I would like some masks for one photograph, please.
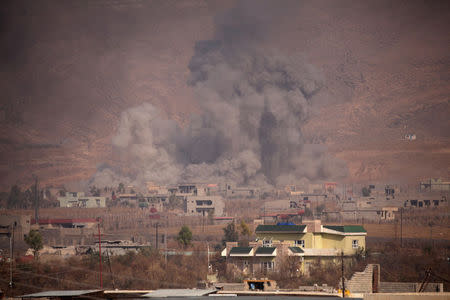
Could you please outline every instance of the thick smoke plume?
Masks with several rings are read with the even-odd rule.
[[[243,1],[225,15],[218,17],[216,39],[196,42],[195,52],[189,64],[190,75],[189,84],[194,89],[202,111],[201,116],[193,116],[189,124],[181,129],[175,121],[164,119],[155,107],[146,103],[123,112],[117,134],[112,143],[126,158],[130,171],[127,178],[118,178],[109,168],[96,173],[93,181],[99,185],[109,182],[116,183],[121,180],[138,183],[149,181],[164,183],[173,183],[183,181],[229,181],[244,185],[278,185],[298,182],[302,180],[312,181],[338,178],[346,175],[346,169],[343,163],[328,157],[323,147],[305,144],[301,129],[307,119],[310,103],[323,86],[321,78],[314,68],[299,57],[285,56],[263,49],[264,33],[276,19],[291,10],[295,4],[288,4],[281,12],[274,2],[258,1]]]

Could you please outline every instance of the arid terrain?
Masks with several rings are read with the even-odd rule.
[[[196,41],[210,39],[214,36],[214,18],[234,5],[232,1],[98,1],[77,2],[42,1],[45,5],[23,1],[8,1],[1,6],[2,31],[0,36],[3,69],[0,73],[1,100],[0,113],[0,189],[7,190],[12,184],[29,185],[35,173],[43,184],[56,185],[88,179],[103,165],[119,165],[121,159],[111,146],[111,138],[116,132],[121,112],[146,101],[160,108],[167,118],[175,119],[183,126],[191,113],[200,113],[195,94],[187,83],[189,72],[188,67]],[[300,54],[322,75],[324,85],[311,104],[311,111],[303,132],[307,142],[324,144],[333,155],[345,161],[349,167],[348,182],[392,180],[402,182],[428,177],[447,177],[450,173],[450,60],[449,45],[450,10],[448,1],[423,2],[419,1],[315,1],[304,3],[291,15],[274,22],[260,43],[262,47],[287,55]],[[405,141],[405,134],[415,134],[417,140]]]

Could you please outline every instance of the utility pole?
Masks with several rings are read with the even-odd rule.
[[[100,288],[103,288],[102,275],[102,256],[101,243],[101,239],[100,222],[100,218],[98,218],[98,229],[99,247],[99,263],[100,281]]]
[[[158,241],[159,243],[158,236],[158,229],[159,223],[156,223],[155,226],[156,241],[155,245],[157,250],[159,249],[159,246]]]
[[[13,265],[13,247],[14,229],[14,223],[12,223],[10,227],[9,237],[10,239],[10,278],[9,287],[12,288],[13,288],[13,271],[12,273]]]
[[[209,242],[207,242],[207,274],[209,274],[210,267],[210,263],[209,250]]]
[[[205,232],[205,210],[203,210],[202,215],[202,232]]]
[[[395,242],[397,245],[398,241],[398,235],[397,230],[398,232],[397,228],[398,230],[397,226],[398,228],[398,220],[395,220]]]
[[[165,266],[167,266],[167,254],[168,256],[167,251],[167,234],[168,220],[168,216],[166,216],[166,225],[164,229],[165,229],[164,238],[165,255]]]
[[[112,283],[113,289],[115,289],[115,285],[114,278],[112,270],[111,262],[110,257],[109,250],[106,251],[108,260],[109,268],[111,276]]]
[[[36,224],[39,224],[38,219],[39,221],[39,206],[38,189],[38,178],[37,176],[33,176],[35,177],[35,220]]]
[[[402,234],[403,228],[403,207],[401,207],[400,210],[400,246],[402,249],[403,245],[403,238]]]
[[[344,189],[343,193],[344,203],[347,199],[347,190],[345,182],[344,185]]]
[[[206,242],[207,249],[208,253],[207,251],[208,259],[208,275],[209,273],[209,242]]]
[[[266,213],[265,207],[265,203],[264,201],[263,212],[263,225],[265,225]]]
[[[345,298],[345,286],[344,269],[344,261],[343,257],[344,259],[343,250],[341,253],[341,269],[342,285],[342,298]]]
[[[432,249],[434,245],[433,246],[432,232],[433,222],[429,222],[430,230],[430,245],[431,249]]]

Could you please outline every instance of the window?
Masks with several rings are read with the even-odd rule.
[[[272,245],[272,240],[263,240],[263,247],[271,247]]]
[[[274,266],[274,262],[262,262],[261,264],[261,268],[264,270],[273,270]]]
[[[354,248],[359,248],[359,245],[358,240],[352,240],[352,248],[353,248],[356,249]]]
[[[295,246],[303,248],[305,248],[305,241],[303,240],[295,240],[294,245],[295,243]]]

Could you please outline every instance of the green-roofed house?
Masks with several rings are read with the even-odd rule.
[[[363,226],[355,225],[329,226],[321,224],[319,220],[306,222],[304,225],[259,225],[255,230],[257,241],[261,241],[262,246],[271,246],[283,242],[287,243],[292,247],[299,247],[305,249],[326,249],[339,251],[339,253],[343,251],[345,255],[353,255],[361,248],[365,248],[365,241],[366,231]]]
[[[251,275],[257,272],[269,272],[276,269],[282,262],[284,257],[289,256],[295,257],[301,271],[307,273],[310,265],[320,258],[322,262],[338,259],[342,252],[347,256],[355,255],[360,250],[365,248],[365,238],[367,234],[363,226],[355,225],[322,225],[319,220],[306,222],[301,225],[258,225],[255,231],[256,237],[256,241],[249,243],[249,247],[238,247],[237,243],[227,243],[227,248],[222,251],[222,256],[227,256],[227,267],[239,270],[245,274]]]

